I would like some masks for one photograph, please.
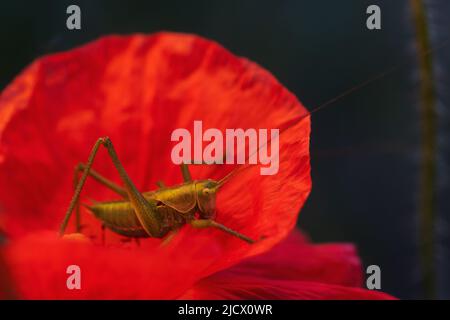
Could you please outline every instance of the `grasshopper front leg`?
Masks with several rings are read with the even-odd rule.
[[[190,224],[195,228],[203,228],[214,227],[229,234],[234,236],[251,244],[255,243],[255,240],[252,239],[242,234],[223,225],[213,220],[209,219],[198,219],[190,221]]]
[[[133,182],[129,177],[119,159],[111,141],[108,137],[98,138],[90,154],[83,173],[76,188],[60,228],[60,234],[63,235],[73,210],[79,199],[80,194],[85,183],[86,179],[89,174],[95,158],[100,146],[105,146],[112,161],[119,174],[122,181],[129,200],[135,212],[137,217],[145,231],[152,237],[160,237],[162,232],[161,217],[158,216],[156,205],[147,201],[137,189]]]

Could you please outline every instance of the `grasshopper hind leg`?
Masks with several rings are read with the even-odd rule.
[[[83,173],[77,184],[76,189],[67,209],[63,220],[60,227],[60,235],[63,235],[71,216],[73,210],[79,200],[80,194],[84,186],[86,180],[91,171],[91,168],[98,151],[101,146],[105,147],[113,164],[118,172],[129,200],[135,212],[137,217],[146,233],[151,237],[160,237],[163,233],[162,223],[161,218],[158,214],[156,205],[147,201],[144,197],[138,190],[128,175],[125,169],[120,161],[111,141],[108,137],[102,137],[97,140],[91,151],[87,162],[84,168]]]
[[[106,230],[105,232],[106,227],[104,223],[102,223],[101,228],[101,238],[102,246],[105,246],[106,244]]]
[[[126,199],[128,197],[125,189],[124,189],[113,182],[92,169],[88,170],[88,175],[101,184]],[[73,184],[74,193],[75,192],[79,182],[79,177],[82,172],[86,169],[86,165],[82,163],[78,163],[74,169]],[[75,204],[76,228],[76,232],[80,232],[83,227],[81,223],[80,204],[79,197]]]

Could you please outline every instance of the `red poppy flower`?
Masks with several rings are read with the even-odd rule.
[[[0,193],[5,229],[10,240],[5,250],[16,291],[22,298],[159,298],[385,298],[389,296],[354,288],[361,283],[359,261],[351,246],[331,245],[311,246],[297,236],[269,250],[288,235],[295,226],[297,215],[311,189],[309,154],[310,121],[305,107],[265,70],[248,60],[236,57],[215,43],[192,35],[160,33],[150,36],[106,37],[77,49],[44,57],[33,63],[6,88],[0,97]],[[204,128],[216,128],[223,131],[227,128],[278,128],[283,131],[279,143],[279,171],[276,175],[260,176],[260,165],[252,165],[232,177],[219,191],[217,197],[217,221],[254,239],[264,238],[252,245],[218,230],[196,229],[186,225],[163,247],[160,239],[145,239],[140,246],[122,243],[122,237],[110,232],[106,233],[106,247],[100,244],[100,222],[83,210],[83,233],[93,241],[81,241],[59,238],[56,232],[72,195],[73,168],[77,163],[85,161],[94,142],[101,136],[109,136],[125,168],[140,191],[152,190],[159,179],[170,185],[182,182],[180,170],[171,160],[171,132],[178,128],[192,129],[193,120],[202,120]],[[199,165],[190,167],[194,179],[221,179],[238,165]],[[117,198],[113,192],[88,179],[81,198],[99,201]],[[100,150],[93,167],[103,175],[119,183],[118,175],[105,150]],[[67,290],[66,267],[77,264],[82,269],[82,290]],[[73,218],[69,230],[74,231]]]

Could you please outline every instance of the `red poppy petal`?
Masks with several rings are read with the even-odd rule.
[[[310,281],[347,286],[361,287],[363,281],[362,266],[354,246],[350,244],[310,244],[296,229],[287,239],[278,244],[268,252],[245,260],[224,272],[228,272],[239,275],[251,275],[266,278],[280,280],[293,280]]]
[[[77,49],[39,59],[19,76],[0,96],[0,198],[5,214],[6,231],[13,238],[46,229],[57,230],[72,193],[72,172],[75,164],[86,159],[93,142],[100,136],[110,135],[122,162],[140,190],[151,190],[158,179],[169,185],[181,182],[180,168],[172,164],[170,135],[175,128],[192,128],[193,120],[202,120],[205,128],[268,128],[284,128],[290,124],[297,123],[281,135],[279,174],[261,177],[258,166],[242,171],[231,179],[218,194],[218,221],[251,237],[265,236],[265,240],[250,246],[217,230],[197,230],[187,227],[182,229],[167,249],[166,262],[166,277],[176,271],[196,279],[230,266],[244,258],[267,250],[285,236],[294,227],[298,212],[310,192],[309,139],[310,122],[302,105],[266,71],[245,59],[236,57],[215,43],[195,36],[165,33],[149,36],[107,37]],[[213,178],[220,179],[233,169],[233,165],[195,166],[191,171],[195,179]],[[117,174],[103,149],[93,166],[104,175],[117,181]],[[90,180],[82,194],[97,200],[106,200],[115,195]],[[100,223],[83,212],[87,234],[99,235]],[[159,259],[152,239],[143,242],[148,261]],[[39,263],[43,253],[38,250],[33,257],[17,251],[21,263]],[[108,233],[108,239],[112,242],[118,238]],[[27,251],[25,244],[15,249]],[[162,297],[174,293],[162,292]],[[174,256],[179,264],[172,264]]]
[[[239,276],[222,273],[207,278],[201,281],[180,297],[180,299],[204,299],[208,300],[231,299],[276,299],[309,300],[367,300],[396,299],[385,293],[357,288],[312,282],[284,280],[265,279],[249,275],[243,276]]]
[[[202,270],[187,272],[181,272],[189,269],[193,266],[201,266],[208,263],[214,258],[218,258],[215,252],[205,252],[201,250],[201,245],[206,239],[202,237],[198,237],[191,242],[195,249],[189,252],[189,257],[193,260],[187,261],[183,254],[175,255],[164,248],[149,250],[134,250],[130,248],[106,248],[82,241],[70,239],[60,239],[55,232],[38,232],[34,234],[18,239],[6,248],[6,256],[16,290],[21,298],[26,299],[166,299],[175,298],[185,291],[197,280]],[[69,265],[78,265],[81,270],[81,290],[68,290],[66,283],[69,276],[66,272]]]

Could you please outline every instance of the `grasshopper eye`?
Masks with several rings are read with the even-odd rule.
[[[204,195],[206,196],[211,194],[212,192],[212,190],[208,188],[204,188],[202,191],[203,195]]]

